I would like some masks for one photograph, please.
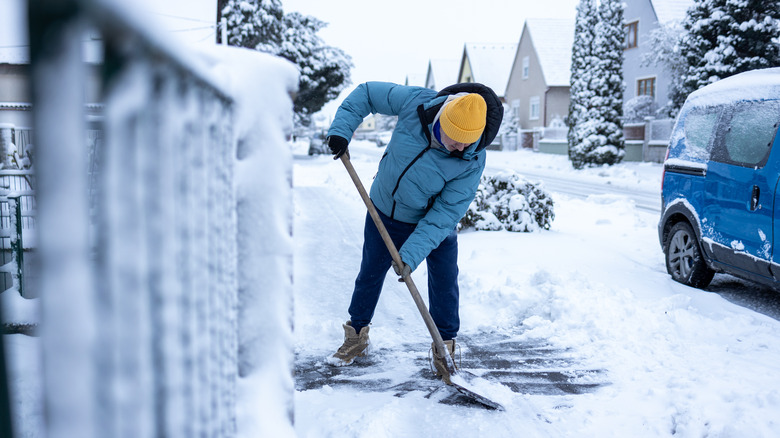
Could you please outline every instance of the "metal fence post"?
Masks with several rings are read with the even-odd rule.
[[[11,413],[10,395],[8,379],[9,374],[8,374],[5,360],[4,335],[0,335],[0,436],[10,438],[14,436]],[[0,314],[2,311],[2,304],[0,301]]]
[[[23,253],[24,251],[22,233],[22,216],[20,198],[22,196],[9,196],[8,199],[10,220],[13,231],[10,243],[13,255],[16,262],[16,272],[12,274],[14,283],[17,285],[19,294],[24,296],[23,264],[24,260]]]
[[[644,162],[649,161],[649,145],[651,138],[651,125],[653,120],[656,118],[651,116],[645,116],[644,119],[645,126],[644,127],[644,135],[642,149],[642,161]]]

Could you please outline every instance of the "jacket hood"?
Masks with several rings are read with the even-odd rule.
[[[485,101],[487,106],[486,123],[485,129],[477,145],[475,152],[478,152],[490,145],[497,135],[503,118],[504,108],[499,98],[491,88],[481,83],[459,83],[444,88],[437,94],[437,98],[450,95],[462,93],[476,93],[481,95]]]

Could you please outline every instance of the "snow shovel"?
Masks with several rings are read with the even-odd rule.
[[[461,394],[491,409],[504,410],[502,405],[493,401],[469,388],[471,381],[477,377],[469,373],[461,373],[456,369],[452,356],[448,354],[443,340],[410,274],[403,279],[406,284],[435,344],[435,351],[445,352],[443,358],[446,368],[450,375],[451,385]],[[390,236],[380,218],[370,198],[349,159],[348,153],[343,153],[341,159],[363,200],[394,262],[399,266],[403,266],[402,260]]]

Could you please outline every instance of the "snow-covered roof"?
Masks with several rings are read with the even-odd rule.
[[[663,24],[674,21],[682,21],[685,17],[688,8],[692,6],[694,2],[693,0],[650,0],[659,23]]]
[[[471,68],[472,77],[474,81],[484,84],[492,88],[499,97],[504,95],[516,52],[517,44],[495,43],[467,43],[464,47],[464,57],[467,57]]]
[[[460,63],[457,59],[431,59],[429,62],[429,69],[428,73],[433,79],[433,84],[438,91],[445,87],[453,84],[457,82]]]
[[[543,75],[547,86],[570,86],[571,64],[572,50],[575,24],[574,20],[564,19],[548,19],[537,18],[526,20],[525,25],[532,39],[542,70]]]
[[[426,78],[425,74],[419,73],[412,73],[407,75],[405,81],[405,85],[414,86],[425,87]]]
[[[708,106],[744,100],[764,100],[769,99],[780,100],[780,67],[749,71],[726,78],[706,86],[690,94],[687,101],[693,103],[697,106]]]

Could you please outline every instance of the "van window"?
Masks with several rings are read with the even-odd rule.
[[[763,166],[773,143],[780,121],[780,108],[776,102],[745,102],[734,107],[732,115],[724,136],[723,150],[713,155],[713,159],[748,167]]]
[[[697,161],[706,161],[709,156],[709,145],[719,117],[720,111],[715,108],[704,108],[693,110],[686,115],[684,120],[685,142],[685,150],[679,154],[679,158]]]

